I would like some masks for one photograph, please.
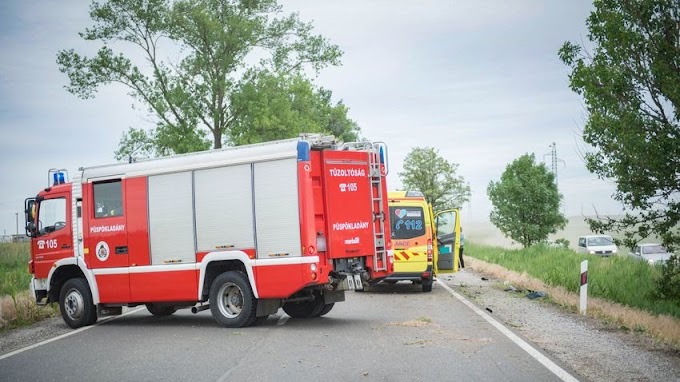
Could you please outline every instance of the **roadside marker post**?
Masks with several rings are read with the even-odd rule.
[[[587,303],[587,293],[588,271],[588,261],[584,260],[581,264],[580,277],[580,314],[586,315]]]

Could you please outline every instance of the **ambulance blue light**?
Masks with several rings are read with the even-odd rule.
[[[305,141],[299,141],[297,144],[297,157],[298,161],[309,161],[311,156],[310,153],[311,147],[309,142]]]

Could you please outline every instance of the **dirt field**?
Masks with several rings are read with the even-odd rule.
[[[463,222],[464,231],[466,240],[479,244],[504,247],[517,248],[521,248],[521,246],[510,239],[505,237],[493,224],[488,221],[484,222],[477,221],[468,223]],[[588,226],[583,217],[577,216],[568,217],[569,222],[564,230],[559,231],[555,234],[549,236],[549,240],[554,240],[563,238],[568,240],[572,249],[576,249],[578,237],[584,235],[592,234]],[[622,253],[627,254],[629,250],[626,248],[622,248]]]

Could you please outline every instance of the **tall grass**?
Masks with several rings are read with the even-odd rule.
[[[37,306],[29,291],[31,276],[28,270],[28,262],[30,258],[30,249],[28,243],[0,243],[0,332],[7,329],[31,324],[47,317],[55,316],[59,310],[54,305],[44,306]]]
[[[627,256],[602,257],[578,254],[569,249],[553,248],[538,246],[522,249],[508,249],[477,245],[473,243],[466,243],[465,255],[488,262],[498,264],[506,268],[519,272],[523,272],[552,286],[560,286],[578,294],[580,283],[580,263],[584,260],[588,260],[588,294],[602,298],[631,307],[648,311],[655,314],[665,314],[680,318],[680,306],[674,301],[655,299],[656,278],[660,277],[660,269],[641,261],[637,261]]]
[[[30,259],[30,249],[28,243],[0,243],[0,296],[9,295],[14,298],[19,292],[27,290],[31,279],[31,275],[28,271],[28,262]]]

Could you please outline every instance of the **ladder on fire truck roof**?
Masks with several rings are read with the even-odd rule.
[[[381,149],[383,146],[379,143],[374,143],[370,145],[371,149],[368,154],[369,158],[369,171],[373,218],[373,230],[376,256],[374,256],[374,262],[373,266],[375,271],[383,271],[387,269],[387,253],[385,231],[385,223],[386,217],[383,200],[382,175],[382,156]]]

